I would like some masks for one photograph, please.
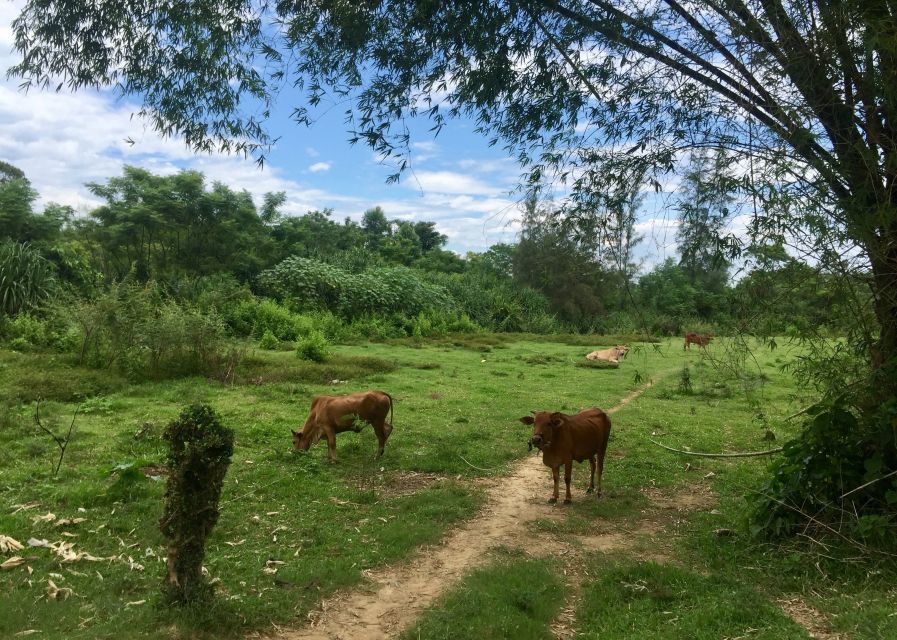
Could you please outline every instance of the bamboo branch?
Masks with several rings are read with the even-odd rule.
[[[773,454],[782,451],[782,447],[780,447],[764,451],[756,452],[722,453],[716,453],[694,452],[677,449],[667,446],[649,438],[649,441],[660,447],[679,454],[703,457],[720,458],[755,457]]]
[[[840,500],[841,499],[866,487],[893,476],[897,474],[897,469],[883,476],[859,486],[847,492],[840,496]]]

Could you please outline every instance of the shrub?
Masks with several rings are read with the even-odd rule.
[[[298,341],[297,348],[297,356],[304,360],[310,360],[316,362],[324,362],[330,355],[330,344],[322,332],[317,330],[313,330],[306,336]]]
[[[269,330],[267,329],[259,341],[259,347],[266,350],[273,350],[277,349],[280,344],[280,340]]]
[[[24,310],[37,308],[49,298],[56,287],[56,283],[53,265],[42,256],[38,250],[25,243],[7,241],[0,242],[0,311],[13,316]]]
[[[768,537],[777,537],[806,531],[830,523],[843,535],[852,535],[872,545],[888,538],[892,541],[897,517],[897,453],[893,441],[893,430],[897,420],[897,407],[890,403],[866,412],[847,405],[842,397],[828,406],[816,405],[800,436],[784,445],[781,457],[771,465],[771,474],[754,501],[752,515],[752,533]]]
[[[168,603],[184,604],[203,599],[210,594],[211,588],[202,578],[202,566],[206,541],[219,517],[219,500],[224,478],[233,452],[234,432],[222,426],[219,418],[212,408],[204,405],[197,405],[184,410],[176,421],[169,424],[163,436],[169,447],[167,462],[169,472],[166,489],[164,513],[160,523],[160,530],[168,541],[167,574],[163,584],[163,592]]]
[[[223,320],[214,310],[203,312],[195,307],[165,298],[154,284],[139,285],[131,282],[114,283],[107,292],[92,300],[84,300],[72,305],[71,314],[79,328],[80,336],[79,360],[97,367],[116,366],[132,379],[159,378],[201,373],[212,374],[221,363],[227,359],[228,347]]]
[[[295,256],[285,260],[260,274],[258,280],[261,291],[276,298],[287,301],[296,308],[301,310],[334,309],[338,306],[342,280],[352,275],[342,269],[313,259]]]
[[[48,328],[46,322],[35,317],[27,312],[23,312],[8,321],[4,327],[4,333],[10,341],[10,347],[17,350],[28,350],[34,347],[46,346],[48,342]]]
[[[75,351],[80,341],[77,329],[72,323],[69,307],[62,308],[60,304],[48,308],[42,317],[23,312],[12,318],[7,318],[0,325],[0,333],[9,343],[10,348],[20,351],[27,351],[50,347],[62,352]]]
[[[693,394],[693,388],[690,370],[688,364],[685,364],[680,372],[679,387],[679,391],[684,394],[689,395]]]
[[[259,275],[259,288],[267,294],[288,302],[293,307],[304,312],[331,311],[346,319],[351,319],[376,314],[388,315],[397,313],[411,317],[427,309],[455,307],[455,302],[444,288],[426,280],[421,272],[405,267],[375,267],[363,272],[355,273],[330,264],[308,258],[292,257]]]

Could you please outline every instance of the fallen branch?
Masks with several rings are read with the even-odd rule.
[[[476,466],[469,462],[464,457],[459,454],[459,458],[469,466],[474,469],[485,472],[490,473],[501,470],[497,468],[488,469]]]
[[[677,449],[667,446],[649,438],[649,441],[660,447],[679,454],[703,457],[720,458],[755,457],[774,454],[782,451],[782,447],[778,447],[770,450],[755,452],[723,453],[716,453],[694,452]]]

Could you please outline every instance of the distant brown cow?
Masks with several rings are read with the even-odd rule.
[[[336,434],[347,431],[360,432],[366,423],[372,425],[379,442],[378,457],[383,454],[386,441],[393,430],[392,423],[386,421],[387,413],[392,421],[392,397],[383,391],[366,391],[342,396],[316,396],[312,401],[310,413],[301,432],[292,431],[294,450],[307,450],[323,437],[327,438],[329,458],[331,462],[336,462]]]
[[[618,345],[609,349],[594,351],[588,354],[586,358],[593,361],[600,360],[618,364],[619,363],[619,359],[625,356],[629,349],[626,345]]]
[[[589,459],[591,472],[588,494],[594,491],[596,466],[598,471],[598,486],[597,495],[601,496],[601,486],[604,462],[611,425],[610,419],[604,411],[596,408],[584,410],[573,416],[557,412],[540,411],[534,412],[534,416],[525,416],[519,419],[523,424],[534,425],[533,434],[529,444],[538,447],[542,452],[542,462],[552,470],[554,485],[553,495],[548,502],[556,504],[559,494],[559,467],[564,464],[566,492],[564,503],[568,505],[571,501],[570,486],[573,460],[580,462]]]
[[[684,349],[690,349],[690,344],[696,344],[702,348],[706,347],[715,335],[711,333],[705,334],[700,334],[691,332],[687,332],[685,338]]]

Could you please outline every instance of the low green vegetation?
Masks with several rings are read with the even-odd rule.
[[[808,633],[778,607],[764,598],[747,583],[714,576],[706,577],[679,567],[645,563],[628,562],[615,565],[599,561],[588,564],[597,578],[584,587],[576,624],[582,637],[621,640],[637,637],[656,637],[674,640],[713,640],[743,636],[766,640],[800,640],[806,638]]]
[[[630,625],[653,628],[676,617],[698,637],[738,636],[744,624],[772,637],[803,637],[775,603],[797,595],[835,629],[857,638],[885,638],[895,631],[893,582],[897,571],[881,552],[860,559],[856,548],[833,536],[773,545],[751,537],[748,500],[760,488],[768,460],[686,458],[657,447],[650,440],[699,452],[758,451],[795,437],[801,427],[784,419],[813,400],[782,367],[800,351],[784,343],[772,350],[756,343],[751,368],[740,368],[727,354],[733,347],[721,338],[705,351],[683,352],[680,341],[635,345],[618,369],[594,370],[575,367],[588,351],[618,343],[618,335],[579,346],[527,336],[476,334],[438,339],[336,345],[325,364],[300,360],[290,351],[249,350],[226,380],[202,377],[132,381],[113,370],[88,368],[64,356],[0,350],[0,381],[14,392],[0,414],[0,533],[24,543],[29,539],[73,543],[72,552],[92,555],[67,562],[55,550],[39,546],[15,552],[27,562],[0,574],[0,637],[38,628],[44,638],[114,638],[126,627],[131,637],[237,637],[250,630],[301,623],[322,597],[364,581],[363,571],[409,557],[421,544],[437,542],[448,529],[472,515],[483,501],[482,477],[503,475],[527,450],[529,431],[516,420],[536,408],[574,412],[585,406],[611,407],[650,381],[654,386],[614,414],[602,500],[586,498],[587,466],[574,467],[574,504],[557,511],[565,517],[535,522],[531,532],[577,548],[581,537],[628,531],[633,546],[590,556],[579,586],[607,602],[580,599],[574,628],[585,635],[623,632]],[[235,434],[234,453],[221,496],[221,517],[209,539],[204,563],[217,595],[212,605],[171,612],[158,608],[165,550],[159,528],[166,474],[163,429],[187,404],[208,402]],[[547,623],[557,612],[565,559],[534,561],[509,551],[446,593],[408,637],[446,637],[448,620],[470,620],[469,633],[484,638],[513,628],[524,637],[548,637]],[[312,395],[370,389],[387,389],[395,399],[395,428],[382,459],[375,459],[376,439],[371,429],[337,436],[338,464],[328,464],[323,443],[301,453],[291,452],[290,430],[303,424]],[[41,422],[56,433],[64,433],[77,407],[75,429],[57,478],[52,475],[59,449],[33,422],[36,398],[42,395]],[[658,496],[704,495],[689,508],[656,511]],[[468,615],[473,589],[508,615]],[[681,389],[681,372],[688,363],[691,391]],[[745,613],[736,612],[733,596],[756,608]],[[548,471],[535,495],[551,493]],[[664,557],[664,567],[642,563],[644,557]],[[50,581],[72,594],[51,596]],[[647,520],[655,534],[639,533]]]

